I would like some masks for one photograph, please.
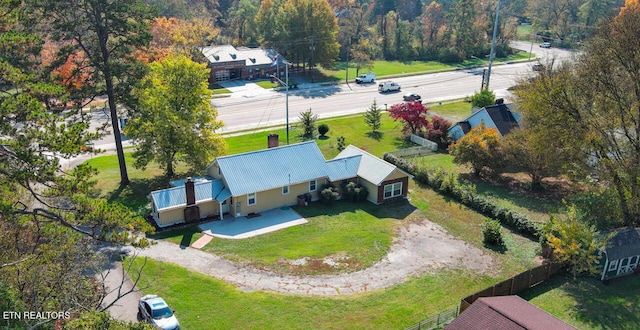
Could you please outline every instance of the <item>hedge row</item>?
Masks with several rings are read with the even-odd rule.
[[[439,169],[434,171],[416,167],[415,165],[391,154],[385,152],[383,159],[395,165],[405,171],[412,174],[417,182],[424,184],[430,187],[441,194],[451,198],[464,205],[488,217],[496,219],[503,225],[512,228],[520,233],[537,239],[540,237],[541,229],[537,224],[521,214],[506,208],[502,208],[477,194],[473,186],[461,183],[457,180],[457,176],[453,173],[447,173]]]

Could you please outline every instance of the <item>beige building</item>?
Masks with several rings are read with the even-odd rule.
[[[151,192],[152,215],[159,227],[205,219],[223,218],[228,215],[235,217],[245,216],[285,206],[308,203],[318,200],[321,187],[329,182],[338,187],[349,182],[354,182],[366,187],[368,191],[367,201],[378,204],[406,197],[408,189],[408,174],[393,165],[354,146],[349,146],[334,159],[327,161],[314,141],[301,143],[217,158],[206,169],[206,176],[192,179],[173,181],[172,188]]]

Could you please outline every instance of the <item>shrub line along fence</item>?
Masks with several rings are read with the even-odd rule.
[[[505,208],[501,208],[480,196],[470,187],[457,181],[457,177],[452,173],[446,173],[441,170],[430,170],[419,168],[410,162],[400,158],[415,156],[413,151],[398,150],[393,152],[384,154],[383,159],[397,166],[403,170],[413,175],[415,180],[430,187],[439,193],[452,198],[484,215],[497,219],[501,224],[512,228],[525,235],[538,239],[542,233],[538,225],[521,214]],[[406,328],[411,330],[420,329],[433,329],[447,324],[479,298],[484,297],[512,295],[537,285],[547,280],[563,267],[558,263],[548,263],[521,273],[511,278],[466,297],[461,300],[460,306],[446,311]]]
[[[415,180],[430,187],[441,194],[447,196],[468,207],[484,215],[498,220],[502,225],[510,227],[522,234],[535,239],[539,239],[541,234],[541,229],[537,224],[521,214],[506,208],[502,208],[474,192],[476,191],[471,186],[458,182],[457,178],[454,173],[447,173],[441,170],[428,170],[423,168],[419,168],[410,162],[401,158],[399,151],[384,154],[383,159],[397,166],[401,169],[413,175]]]

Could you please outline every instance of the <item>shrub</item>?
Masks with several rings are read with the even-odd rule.
[[[338,144],[337,147],[338,150],[341,151],[345,149],[345,146],[346,144],[344,136],[339,136],[337,139]]]
[[[479,92],[478,92],[471,97],[471,102],[473,106],[481,108],[486,106],[493,105],[495,101],[495,94],[491,91],[487,89],[484,89]]]
[[[338,191],[336,187],[330,184],[326,184],[321,187],[320,196],[320,201],[325,204],[331,204],[337,199],[339,195]]]
[[[504,246],[504,241],[502,235],[502,228],[500,224],[497,220],[489,219],[491,218],[486,218],[484,222],[481,226],[484,238],[483,241],[485,244],[489,244],[499,246]]]
[[[345,198],[350,201],[357,202],[364,201],[368,195],[368,189],[364,186],[357,184],[353,182],[349,182],[343,186]]]
[[[447,148],[450,142],[448,138],[448,131],[451,126],[451,122],[447,120],[440,116],[432,116],[431,120],[428,125],[425,137],[429,140],[437,143],[439,148],[443,149]]]
[[[323,123],[318,126],[318,132],[320,135],[321,136],[325,136],[325,135],[329,130],[329,126],[327,124]]]

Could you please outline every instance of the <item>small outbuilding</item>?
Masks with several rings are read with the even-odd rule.
[[[489,329],[512,330],[576,330],[576,328],[568,324],[539,308],[531,304],[517,295],[511,295],[507,296],[499,296],[479,298],[466,309],[455,319],[445,327],[445,330],[485,330]]]
[[[625,275],[632,274],[637,271],[640,258],[640,228],[629,227],[629,228],[620,229],[610,233],[611,237],[608,239],[604,249],[600,252],[602,269],[601,280],[604,281]]]

